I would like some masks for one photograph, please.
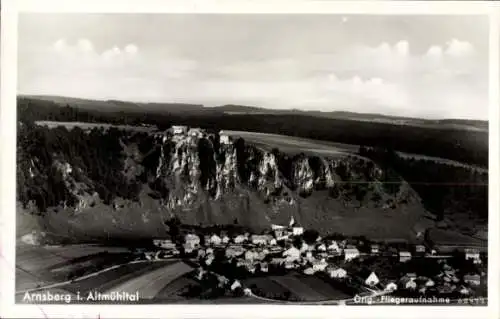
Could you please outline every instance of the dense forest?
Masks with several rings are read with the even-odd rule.
[[[79,109],[68,105],[64,107],[52,102],[26,98],[18,98],[18,119],[24,122],[31,122],[39,120],[68,121],[120,124],[149,124],[156,125],[161,129],[167,128],[174,124],[183,124],[218,131],[222,129],[231,130],[241,130],[281,134],[356,145],[364,145],[374,147],[393,149],[404,152],[438,157],[486,167],[488,166],[488,132],[470,131],[455,129],[432,129],[389,124],[337,119],[332,119],[301,115],[288,114],[284,115],[234,114],[230,115],[217,111],[210,111],[186,114],[181,112],[169,113],[168,109],[161,113],[92,111]]]
[[[360,147],[359,154],[370,159],[384,167],[389,167],[402,177],[405,181],[409,183],[422,199],[426,209],[435,214],[439,219],[443,218],[446,212],[463,212],[471,214],[486,220],[488,215],[488,174],[476,171],[476,170],[437,162],[429,160],[408,158],[403,158],[397,155],[394,150],[388,149]]]

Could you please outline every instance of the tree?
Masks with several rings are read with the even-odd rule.
[[[303,236],[304,241],[309,245],[314,244],[319,236],[319,232],[315,230],[311,229],[309,229],[304,231]]]

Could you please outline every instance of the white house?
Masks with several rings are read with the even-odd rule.
[[[289,237],[289,235],[286,229],[275,229],[274,232],[274,234],[277,240],[281,240],[288,239]]]
[[[360,253],[358,249],[356,248],[345,248],[344,251],[345,261],[349,261],[359,257]]]
[[[260,268],[261,272],[263,272],[267,273],[268,271],[268,264],[264,262],[263,262],[261,263],[260,264]]]
[[[304,274],[309,275],[313,275],[315,272],[314,268],[309,267],[308,269],[307,267],[304,271]]]
[[[471,275],[465,275],[463,278],[464,282],[474,286],[477,286],[481,284],[481,279],[479,275],[475,274]]]
[[[432,279],[428,279],[425,284],[426,287],[433,287],[435,284],[433,280]]]
[[[219,134],[219,138],[220,144],[228,145],[232,143],[231,142],[229,136],[222,131],[220,131]]]
[[[203,132],[201,128],[191,128],[188,133],[190,136],[195,137],[202,138],[203,136]]]
[[[375,244],[374,244],[372,245],[371,246],[371,253],[374,254],[378,254],[380,252],[379,249],[379,245]]]
[[[277,244],[277,240],[274,238],[273,238],[269,241],[269,245],[274,246],[278,245]]]
[[[252,243],[256,245],[265,245],[269,243],[272,238],[270,235],[252,235],[251,238]]]
[[[214,257],[211,253],[210,255],[206,256],[205,260],[205,264],[207,265],[211,265],[212,261],[213,263]]]
[[[304,228],[303,227],[299,227],[295,226],[292,228],[292,232],[294,236],[298,236],[303,234],[304,230]]]
[[[172,240],[166,239],[155,239],[154,241],[153,239],[153,244],[158,247],[165,249],[174,249],[176,248],[176,244],[171,241]]]
[[[469,295],[470,291],[469,289],[464,286],[461,286],[460,290],[458,291],[463,295]]]
[[[331,252],[340,253],[341,251],[341,250],[338,244],[335,240],[332,240],[332,241],[328,247],[327,246],[327,250]]]
[[[319,245],[318,245],[317,249],[318,251],[322,251],[323,252],[327,250],[327,248],[325,244],[323,243]]]
[[[242,287],[240,282],[237,280],[235,280],[231,286],[230,289],[233,290],[237,289],[238,288]]]
[[[291,262],[296,261],[300,259],[300,252],[296,247],[292,247],[283,252],[283,256],[286,257],[286,261],[290,261]]]
[[[424,254],[426,251],[426,249],[424,245],[416,245],[415,248],[415,252],[419,254]]]
[[[212,245],[220,245],[222,242],[222,240],[218,235],[214,234],[210,237],[210,240],[209,240]]]
[[[301,245],[300,251],[301,253],[305,252],[309,250],[309,245],[304,242],[302,242],[302,247]]]
[[[305,255],[305,259],[312,262],[314,259],[313,255],[311,251],[307,251]]]
[[[323,258],[322,260],[316,261],[313,262],[313,267],[314,271],[324,271],[328,265],[328,264]]]
[[[347,271],[342,268],[330,268],[328,271],[329,276],[332,278],[345,278],[347,275]]]
[[[230,242],[230,238],[226,235],[222,237],[222,243],[224,244],[228,244]]]
[[[411,260],[412,256],[410,252],[406,251],[400,251],[399,254],[399,261],[402,262],[406,262],[410,260]]]
[[[179,126],[175,125],[173,126],[172,127],[172,131],[174,135],[181,135],[186,134],[188,129],[187,126]]]
[[[287,228],[286,227],[281,225],[272,224],[271,227],[271,228],[273,231],[277,230],[281,230],[279,229],[283,230]]]
[[[246,242],[247,238],[246,236],[242,235],[237,235],[234,239],[234,243],[238,244],[242,244],[242,243]]]
[[[398,288],[396,283],[392,282],[391,282],[389,283],[388,283],[384,289],[385,291],[389,291],[392,292],[397,290],[397,288]]]
[[[480,263],[480,254],[479,250],[475,249],[465,249],[465,259],[467,260],[471,259],[475,262],[473,263]]]
[[[377,276],[374,272],[371,272],[371,273],[367,278],[365,281],[365,284],[369,286],[374,286],[378,284],[380,282]]]
[[[226,248],[225,254],[228,258],[235,257],[239,256],[245,253],[245,249],[243,247],[239,246],[228,246],[230,247]]]
[[[259,259],[259,255],[258,252],[251,250],[249,250],[245,252],[245,259],[248,260],[252,260]]]

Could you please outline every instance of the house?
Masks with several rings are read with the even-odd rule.
[[[322,260],[316,261],[315,261],[312,263],[314,271],[324,271],[328,265],[328,263],[323,259]]]
[[[356,248],[345,248],[344,251],[345,261],[349,261],[359,257],[360,253],[358,249]]]
[[[408,276],[404,276],[401,280],[401,286],[405,289],[411,290],[415,290],[417,288],[417,284],[414,278]]]
[[[286,258],[278,258],[280,257],[276,258],[277,257],[271,259],[271,264],[278,265],[284,263],[286,260]]]
[[[225,253],[226,257],[230,258],[239,256],[245,253],[245,249],[243,247],[239,246],[229,246],[228,248],[227,246]]]
[[[304,271],[304,274],[309,275],[313,275],[315,272],[314,268],[309,267],[308,269],[307,267]]]
[[[303,241],[300,249],[301,254],[302,253],[307,252],[309,249],[309,245],[304,242]]]
[[[220,245],[222,243],[222,239],[218,236],[219,235],[213,234],[210,238],[209,240],[210,244],[215,245]]]
[[[291,261],[287,261],[289,260],[285,261],[285,265],[284,263],[286,269],[292,269],[296,268],[296,265]]]
[[[237,280],[235,280],[231,286],[230,289],[233,291],[238,288],[241,288],[242,287],[240,282]]]
[[[243,235],[238,235],[233,239],[234,243],[239,244],[241,244],[247,241],[247,237]]]
[[[323,243],[321,243],[321,244],[317,246],[317,250],[323,252],[327,250],[327,248],[325,244]]]
[[[198,252],[198,258],[204,258],[206,254],[206,251],[203,249],[199,249]]]
[[[172,240],[166,239],[155,239],[154,241],[153,239],[153,244],[158,247],[165,249],[174,249],[176,248],[176,244],[171,241]]]
[[[313,260],[314,262],[314,258],[313,255],[311,251],[307,251],[305,255],[305,259],[312,262]]]
[[[277,240],[274,238],[273,238],[269,241],[269,245],[274,246],[278,245],[277,244]]]
[[[245,259],[248,260],[254,260],[259,259],[259,255],[258,252],[251,250],[249,250],[245,252]]]
[[[264,262],[263,262],[261,263],[260,264],[260,271],[266,273],[269,271],[268,264]]]
[[[377,276],[374,272],[371,272],[370,274],[365,281],[365,284],[369,286],[374,286],[378,284],[380,282]]]
[[[379,251],[379,246],[378,244],[374,244],[372,245],[371,246],[371,253],[374,254],[378,254],[380,250]]]
[[[466,287],[465,286],[461,286],[459,289],[460,294],[464,295],[468,295],[470,294],[470,290]]]
[[[269,243],[272,238],[270,235],[252,235],[251,238],[251,242],[256,245],[265,245]]]
[[[292,228],[292,232],[294,236],[299,236],[303,234],[304,230],[304,228],[303,227],[299,227],[295,226]]]
[[[392,282],[390,282],[385,286],[384,291],[388,291],[391,292],[396,291],[398,287],[396,283]]]
[[[419,291],[420,294],[425,294],[426,293],[427,287],[423,286],[424,287],[420,287],[418,291]]]
[[[202,138],[203,136],[203,132],[201,128],[191,128],[188,133],[190,136],[195,137]]]
[[[431,279],[428,279],[425,283],[424,285],[427,287],[431,287],[435,286],[435,282]]]
[[[470,260],[470,259],[474,261],[474,263],[480,263],[480,253],[478,249],[465,249],[465,258],[466,260]]]
[[[205,263],[207,266],[212,264],[212,263],[214,259],[214,257],[211,253],[209,256],[208,254],[205,258]]]
[[[230,238],[226,235],[222,237],[222,243],[224,244],[228,244],[230,242]]]
[[[410,252],[408,251],[400,251],[399,254],[399,261],[402,262],[406,262],[410,260],[411,260],[412,256]]]
[[[415,248],[415,253],[418,254],[422,255],[425,254],[426,250],[426,247],[423,245],[416,245]]]
[[[222,131],[220,131],[219,134],[219,138],[220,144],[227,145],[231,144],[231,143],[230,139],[228,135]]]
[[[347,271],[342,268],[337,268],[331,267],[333,268],[329,268],[327,272],[331,278],[345,278],[347,275]]]
[[[292,246],[292,247],[283,252],[283,256],[286,257],[286,261],[292,262],[300,259],[300,252],[297,248]]]
[[[174,125],[173,127],[172,125],[172,131],[174,135],[182,135],[186,134],[188,129],[187,126],[178,126]]]
[[[198,280],[202,280],[204,276],[206,273],[207,272],[200,267],[197,272],[196,277]]]
[[[338,244],[335,240],[332,240],[328,246],[327,249],[329,251],[340,251],[340,248]]]
[[[273,224],[272,223],[271,228],[273,231],[278,230],[285,230],[286,228],[285,226]]]
[[[283,240],[289,238],[289,235],[286,229],[275,229],[274,232],[275,238],[278,240]]]
[[[475,286],[479,286],[481,283],[481,277],[477,274],[468,274],[463,277],[463,281],[468,284]]]

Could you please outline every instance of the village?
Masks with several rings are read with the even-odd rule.
[[[168,258],[180,258],[191,261],[197,268],[195,275],[200,282],[209,275],[216,276],[218,287],[230,291],[238,290],[249,296],[257,291],[265,294],[266,287],[245,287],[245,280],[249,278],[263,278],[267,276],[281,276],[291,273],[322,278],[352,296],[363,293],[411,297],[420,296],[446,296],[453,298],[480,296],[486,296],[486,256],[475,249],[467,249],[461,253],[457,251],[447,255],[441,254],[423,240],[415,244],[399,243],[374,243],[365,238],[345,238],[339,234],[322,237],[316,232],[297,225],[292,217],[288,226],[272,225],[270,229],[258,234],[248,232],[231,234],[223,230],[207,234],[187,232],[177,240],[167,239],[156,239],[152,242],[156,248],[142,253],[141,258],[153,261]]]

